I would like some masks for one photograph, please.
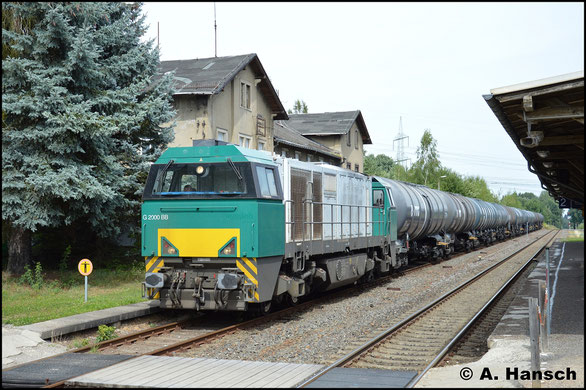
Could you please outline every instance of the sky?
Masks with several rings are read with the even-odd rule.
[[[256,53],[286,109],[292,108],[296,98],[305,101],[310,113],[360,110],[373,143],[364,147],[368,154],[385,154],[396,159],[398,142],[393,142],[399,131],[399,122],[407,139],[404,144],[405,155],[414,163],[417,149],[425,129],[429,129],[436,142],[441,163],[462,175],[484,177],[493,193],[501,196],[513,191],[540,194],[542,190],[538,177],[528,171],[526,161],[482,97],[492,89],[584,70],[584,3],[543,2],[527,3],[391,3],[367,2],[315,3],[217,2],[215,6],[217,33],[217,57]],[[143,6],[149,28],[145,37],[157,43],[157,28],[162,61],[213,57],[216,53],[214,34],[214,2],[149,3]]]

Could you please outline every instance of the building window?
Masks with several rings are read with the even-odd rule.
[[[250,99],[251,92],[251,86],[243,82],[241,82],[240,106],[247,109],[250,109],[250,104],[251,98]]]
[[[296,151],[295,154],[295,159],[300,160],[300,153]]]
[[[323,157],[319,157],[319,161],[321,162],[325,162],[324,161]]]
[[[257,149],[260,150],[265,150],[265,142],[261,141],[258,141],[258,145]]]
[[[346,164],[346,169],[351,170],[352,166],[351,168],[351,163],[349,162],[347,163]]]
[[[228,142],[228,131],[224,129],[217,128],[217,132],[216,139],[220,141],[223,141]]]
[[[357,164],[355,164],[355,171],[358,172],[359,172],[359,165]]]
[[[258,114],[257,117],[257,131],[256,133],[257,135],[266,136],[266,121],[261,114]]]
[[[243,135],[239,135],[239,145],[242,147],[246,148],[250,148],[251,137],[245,136]]]
[[[358,149],[358,131],[356,128],[355,133],[355,149]]]
[[[311,162],[311,155],[309,154],[307,154],[307,162]]]
[[[287,153],[289,151],[285,148],[283,148],[281,152],[281,156],[286,158],[287,157]]]
[[[351,132],[350,130],[347,134],[347,146],[351,146]]]

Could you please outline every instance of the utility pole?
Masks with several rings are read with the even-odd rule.
[[[448,175],[443,175],[439,177],[438,180],[438,190],[440,190],[440,182],[441,178],[446,178],[447,176]]]
[[[409,158],[405,158],[404,149],[404,140],[407,139],[407,147],[408,145],[408,139],[410,138],[403,133],[402,124],[402,117],[400,117],[399,128],[399,132],[393,141],[393,149],[396,141],[398,143],[397,150],[396,162],[402,165],[407,169],[407,164],[402,164],[411,159]]]

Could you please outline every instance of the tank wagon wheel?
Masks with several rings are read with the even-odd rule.
[[[448,251],[445,251],[443,257],[444,260],[446,260],[450,258],[451,257],[451,253],[454,251],[450,250],[448,254]]]

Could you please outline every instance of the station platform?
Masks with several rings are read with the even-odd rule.
[[[538,298],[538,286],[540,281],[545,281],[546,269],[546,257],[544,253],[538,258],[538,263],[523,284],[522,288],[512,302],[504,315],[487,340],[489,350],[480,360],[470,363],[431,369],[414,387],[458,387],[462,388],[509,387],[532,387],[532,381],[523,379],[521,375],[507,375],[507,370],[519,372],[531,370],[531,353],[529,335],[528,298]],[[570,370],[576,373],[575,381],[570,374],[563,379],[541,380],[541,387],[584,387],[584,241],[564,241],[568,237],[572,237],[572,231],[564,230],[549,249],[550,287],[550,298],[552,305],[551,325],[548,350],[542,349],[540,355],[542,372],[549,370],[553,372]],[[465,380],[460,376],[465,367],[472,371],[472,377]],[[481,378],[487,367],[493,379]]]
[[[158,300],[153,300],[90,312],[32,324],[22,326],[2,325],[2,370],[33,361],[64,353],[66,349],[64,346],[50,342],[53,337],[57,338],[70,333],[94,328],[103,324],[107,325],[160,311]]]
[[[36,323],[19,327],[20,329],[30,331],[36,333],[43,339],[49,339],[67,334],[97,327],[103,324],[107,325],[121,321],[155,313],[160,311],[158,300],[152,300],[143,302],[89,312],[56,319]]]
[[[200,358],[191,358],[160,356],[140,356],[67,380],[64,386],[83,387],[103,387],[166,388],[170,387],[191,388],[223,388],[232,387],[241,388],[248,387],[259,388],[263,387],[272,388],[283,388],[294,386],[324,367],[320,365],[229,360]]]

